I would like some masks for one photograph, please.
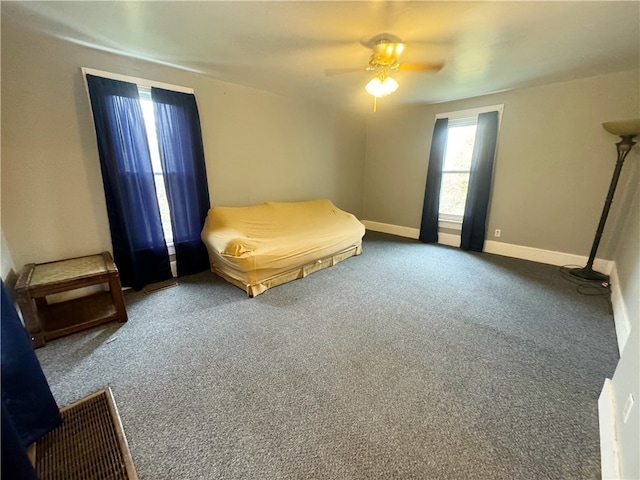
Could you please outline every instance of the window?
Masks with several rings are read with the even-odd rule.
[[[449,121],[448,136],[443,168],[439,208],[439,221],[454,223],[456,228],[461,223],[463,218],[470,173],[472,155],[477,123],[477,117],[469,117]]]
[[[150,87],[142,86],[138,85],[141,107],[144,119],[151,159],[161,220],[164,236],[170,255],[175,254],[173,243],[173,236],[169,206],[165,185],[164,177],[161,163],[155,124],[153,106]]]
[[[487,111],[497,111],[502,112],[502,105],[437,115],[436,118],[448,117],[448,132],[446,150],[443,165],[438,216],[439,226],[454,230],[460,230],[462,225],[468,189],[472,157],[476,133],[478,114]]]
[[[114,255],[124,285],[139,289],[147,284],[167,279],[173,276],[197,273],[209,267],[206,249],[200,237],[201,227],[209,207],[209,200],[204,152],[196,100],[192,89],[88,69],[82,68],[93,115]]]
[[[137,86],[142,111],[144,119],[146,133],[149,146],[158,203],[160,211],[162,228],[170,256],[175,254],[169,204],[165,186],[156,130],[154,112],[151,91],[151,86],[187,93],[194,93],[191,88],[184,87],[151,81],[144,79],[91,69],[82,67],[83,75],[91,74],[122,81],[133,83]],[[175,275],[175,262],[172,262],[172,269]]]

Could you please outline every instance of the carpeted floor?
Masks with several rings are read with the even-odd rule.
[[[152,293],[126,292],[129,323],[111,324],[54,341],[36,351],[60,406],[110,385],[113,391],[140,479],[530,479],[601,478],[597,402],[605,377],[611,377],[618,359],[613,320],[606,297],[581,295],[553,266],[432,245],[368,231],[362,255],[252,298],[208,272],[180,279],[180,285]]]

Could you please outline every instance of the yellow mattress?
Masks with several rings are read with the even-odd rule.
[[[274,286],[305,276],[309,273],[332,265],[350,256],[360,254],[362,238],[366,228],[355,216],[339,209],[329,200],[321,199],[303,202],[267,202],[263,204],[245,207],[214,207],[209,210],[201,236],[208,250],[212,271],[246,291],[248,295],[254,296]]]

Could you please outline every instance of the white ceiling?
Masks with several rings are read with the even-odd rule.
[[[83,45],[192,71],[221,80],[293,97],[299,97],[344,105],[371,108],[371,98],[362,89],[372,75],[364,70],[371,53],[360,43],[386,31],[406,41],[405,62],[447,62],[438,74],[400,72],[394,75],[400,84],[398,92],[380,101],[388,104],[441,102],[516,88],[543,84],[632,69],[640,67],[640,1],[509,2],[342,1],[123,2],[12,2],[2,1],[2,23],[15,22],[36,30]],[[326,69],[363,67],[362,71],[336,76],[326,76]]]

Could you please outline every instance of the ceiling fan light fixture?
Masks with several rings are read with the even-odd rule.
[[[365,90],[371,95],[377,98],[383,97],[391,94],[395,92],[398,88],[398,84],[392,77],[379,75],[375,77],[366,85]]]
[[[404,44],[400,42],[395,42],[389,39],[380,39],[376,44],[374,49],[379,55],[383,55],[387,57],[395,57],[399,55],[403,52],[404,48]]]
[[[394,43],[396,44],[391,44],[387,46],[387,52],[388,52],[390,56],[396,57],[400,55],[401,55],[404,50],[404,44],[400,43]]]

